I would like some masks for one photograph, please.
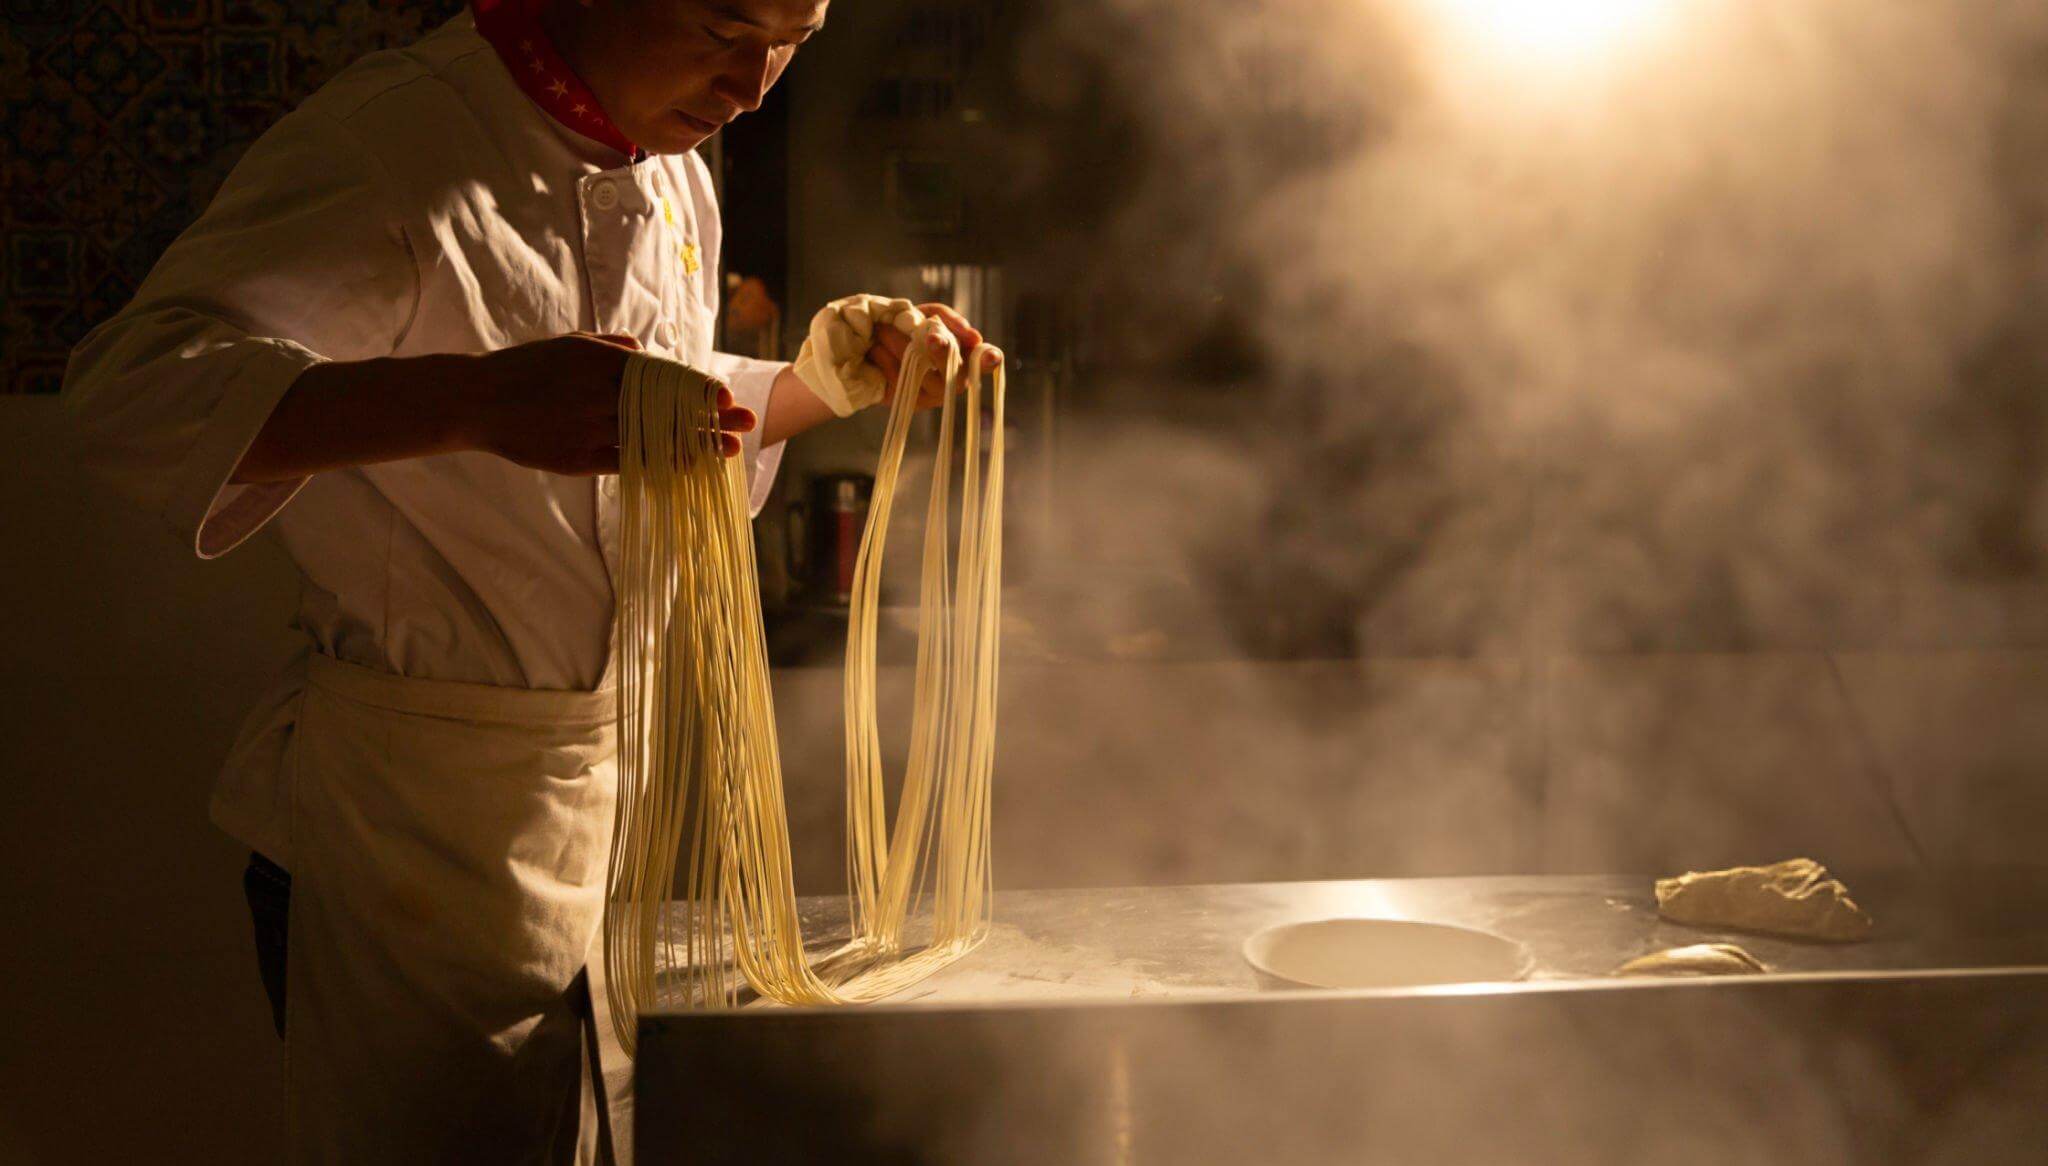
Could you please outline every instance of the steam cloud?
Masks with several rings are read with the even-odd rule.
[[[1577,60],[1515,62],[1433,24],[1426,1],[1185,5],[1128,1],[1073,8],[1020,74],[1091,52],[1116,79],[1145,147],[1138,180],[1094,243],[1103,289],[1151,311],[1118,326],[1118,341],[1170,346],[1201,325],[1238,328],[1259,356],[1241,421],[1263,453],[1282,556],[1363,603],[1361,640],[1414,634],[1417,618],[1466,649],[1539,630],[1555,644],[1731,647],[1866,634],[1888,587],[1954,577],[2030,575],[2048,532],[2039,472],[2038,335],[2028,306],[2040,271],[2038,145],[2044,13],[2005,5],[1675,0],[1652,36]],[[1541,561],[1535,602],[1482,613],[1527,553]]]
[[[1264,772],[1321,766],[1332,783],[1348,743],[1330,727],[1398,707],[1406,733],[1385,811],[1414,824],[1390,864],[1456,869],[1762,859],[1765,847],[1832,840],[1778,820],[1834,816],[1850,868],[1909,855],[1897,818],[1918,812],[1885,762],[1831,652],[2031,644],[2011,597],[2037,596],[2048,525],[2044,334],[2036,322],[2048,204],[2048,9],[2015,5],[1676,0],[1640,34],[1580,55],[1519,54],[1445,22],[1430,0],[1074,0],[1039,12],[1006,50],[1025,108],[992,154],[1033,205],[1020,267],[1087,296],[1078,418],[1061,436],[1057,522],[1019,572],[1029,635],[1112,643],[1199,658],[1444,657],[1504,662],[1511,675],[1474,699],[1529,705],[1488,792],[1450,737],[1500,727],[1390,678],[1319,688],[1277,678],[1220,681],[1267,740],[1230,743]],[[1217,738],[1168,733],[1179,700],[1133,685],[1069,731],[1097,739],[1148,799]],[[1527,818],[1576,781],[1615,817],[1616,837],[1589,849],[1543,842],[1423,842],[1438,825]],[[1574,679],[1572,661],[1591,653],[1807,653],[1763,681],[1652,677],[1648,688]],[[1696,837],[1630,841],[1624,803],[1662,799]],[[1342,866],[1346,845],[1302,826],[1260,843],[1265,854],[1318,852]],[[1544,756],[1573,741],[1630,754],[1659,772]],[[1789,697],[1745,717],[1697,707],[1748,686]],[[1134,720],[1161,758],[1141,761],[1114,746]],[[1697,746],[1720,731],[1759,739],[1738,757]],[[1829,809],[1841,782],[1860,809]]]
[[[1029,427],[1016,449],[997,842],[1004,885],[1547,870],[1670,870],[1812,852],[1848,876],[1922,859],[2027,860],[2048,818],[2037,775],[2048,737],[2017,728],[2048,687],[2027,658],[1965,658],[2048,643],[2048,336],[2035,320],[2048,280],[2048,8],[1963,1],[1675,0],[1635,34],[1579,54],[1518,53],[1442,18],[1440,0],[1063,0],[1018,8],[983,49],[972,103],[996,110],[958,148],[984,152],[966,172],[1011,284],[1079,303],[1060,333],[1079,350],[1059,406],[1049,509],[1037,506],[1046,450]],[[837,709],[821,682],[817,702],[789,693],[786,757],[809,750],[827,790]],[[1037,346],[1019,334],[1015,408],[1030,411]],[[1147,669],[1067,670],[1063,660],[1164,659]],[[848,73],[874,70],[872,39]]]

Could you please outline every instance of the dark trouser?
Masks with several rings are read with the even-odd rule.
[[[275,1029],[281,1039],[285,1032],[287,945],[292,878],[289,873],[260,854],[252,852],[243,877],[243,885],[253,924],[258,971],[271,1007]]]
[[[291,932],[291,872],[250,849],[250,865],[242,873],[242,891],[250,903],[250,920],[256,929],[256,973],[262,977],[262,989],[270,1001],[270,1020],[281,1040],[285,1035],[285,941]],[[612,1146],[612,1117],[609,1103],[602,1099],[604,1071],[598,1062],[598,1037],[595,1014],[590,1005],[590,981],[585,973],[578,973],[568,991],[578,997],[586,1034],[586,1050],[590,1056],[588,1078],[601,1091],[596,1107],[598,1118],[598,1162],[604,1166],[616,1163]]]
[[[274,1027],[281,1039],[285,1034],[287,947],[292,879],[290,873],[253,850],[243,876],[244,892],[251,912],[259,974],[272,1009]],[[616,1162],[609,1104],[602,1098],[603,1080],[587,975],[580,972],[569,990],[579,998],[579,1012],[584,1019],[588,1078],[600,1092],[596,1109],[599,1162],[605,1166]]]

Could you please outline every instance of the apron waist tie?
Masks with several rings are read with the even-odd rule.
[[[487,724],[524,725],[582,725],[610,721],[616,714],[616,688],[609,686],[590,691],[529,689],[402,677],[345,662],[317,652],[308,661],[309,682],[340,698],[395,712]]]

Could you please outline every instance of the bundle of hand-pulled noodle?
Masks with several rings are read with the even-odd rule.
[[[919,321],[894,390],[869,516],[855,570],[845,678],[851,935],[844,947],[816,962],[807,959],[798,915],[743,467],[716,452],[714,388],[701,372],[639,353],[629,358],[621,398],[620,548],[615,646],[619,679],[619,785],[605,919],[605,971],[617,1035],[630,1051],[637,1014],[649,1006],[720,1007],[736,1003],[742,983],[763,997],[799,1005],[872,1000],[899,990],[974,947],[987,931],[992,894],[989,849],[1001,568],[1004,376],[986,346],[963,359],[937,321]],[[875,645],[886,531],[920,382],[934,369],[966,387],[942,406],[926,517],[910,747],[893,825],[887,811],[876,709]],[[929,892],[930,935],[913,950],[906,935],[912,907]],[[680,903],[665,913],[687,824],[691,835]],[[960,444],[959,542],[950,537],[955,443]],[[928,337],[946,338],[943,360],[928,356]]]

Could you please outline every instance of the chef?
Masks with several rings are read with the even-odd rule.
[[[290,1141],[296,1160],[352,1162],[583,1161],[611,1158],[626,1132],[607,1097],[627,1078],[595,978],[615,779],[610,639],[617,546],[618,393],[626,352],[638,348],[697,366],[718,378],[723,451],[745,460],[755,510],[768,495],[784,440],[848,408],[844,389],[791,366],[713,352],[721,223],[699,144],[760,100],[824,20],[828,0],[478,0],[472,9],[406,49],[370,55],[334,79],[252,145],[201,219],[170,247],[128,306],[77,346],[64,384],[88,460],[212,559],[268,525],[299,566],[305,651],[243,728],[212,802],[215,821],[254,851],[246,877],[262,974],[287,1051]],[[887,327],[862,334],[875,381],[893,381],[908,342]],[[982,339],[957,313],[929,304],[965,350]],[[928,406],[948,391],[933,377],[919,391]]]

